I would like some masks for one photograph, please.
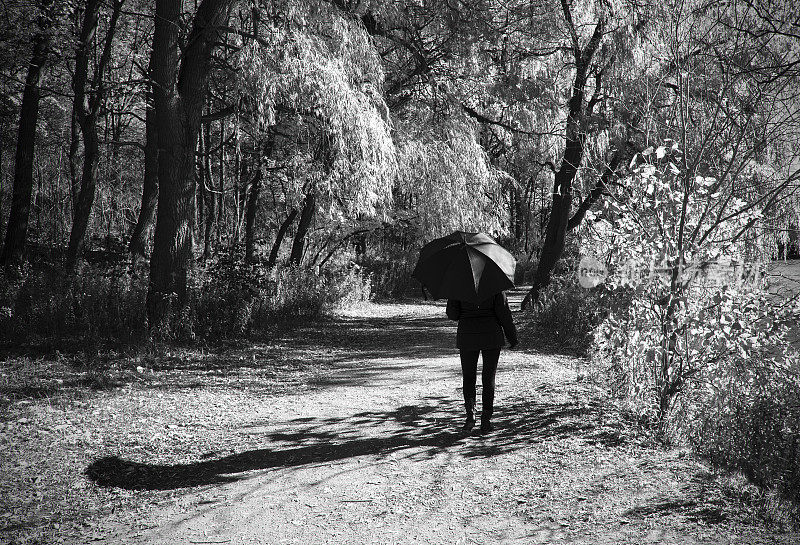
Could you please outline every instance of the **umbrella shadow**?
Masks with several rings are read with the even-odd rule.
[[[507,400],[492,419],[497,429],[491,434],[466,436],[459,429],[462,422],[461,404],[452,399],[429,397],[425,405],[404,405],[389,411],[365,411],[341,418],[299,418],[285,422],[288,430],[277,429],[264,433],[263,440],[275,446],[245,451],[220,458],[187,463],[163,464],[125,460],[115,456],[106,456],[93,461],[85,470],[86,475],[98,485],[133,490],[166,490],[226,483],[248,478],[247,472],[333,463],[361,456],[372,456],[381,459],[399,453],[410,459],[426,459],[446,451],[456,451],[465,457],[489,457],[513,451],[538,442],[567,437],[578,437],[588,442],[615,446],[626,440],[618,425],[606,423],[601,404],[555,403],[538,403],[523,399]]]

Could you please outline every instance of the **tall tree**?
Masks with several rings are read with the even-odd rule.
[[[255,254],[255,224],[256,216],[260,194],[262,187],[263,172],[261,155],[259,155],[256,165],[256,171],[251,180],[247,194],[245,209],[245,262],[252,263],[256,261]],[[264,148],[264,159],[269,159],[272,154],[272,150],[274,146],[274,138],[268,138]]]
[[[205,96],[209,64],[212,52],[219,39],[221,28],[227,20],[233,0],[203,0],[198,7],[183,51],[179,51],[182,0],[157,0],[153,43],[152,64],[154,86],[154,100],[158,126],[158,202],[153,253],[151,257],[147,312],[151,329],[169,325],[167,321],[188,306],[188,274],[191,264],[196,192],[195,163],[195,152]]]
[[[555,174],[550,212],[544,240],[532,286],[522,303],[523,308],[532,301],[538,299],[539,291],[550,284],[552,271],[563,253],[571,210],[573,189],[572,185],[585,154],[586,136],[584,125],[586,117],[591,114],[594,103],[585,99],[592,61],[604,36],[606,25],[605,7],[601,6],[598,18],[591,36],[586,45],[582,47],[573,17],[569,0],[562,0],[561,4],[564,18],[571,40],[571,52],[574,63],[574,76],[568,107],[565,134],[566,143],[561,162]]]
[[[212,238],[217,217],[216,206],[217,201],[219,200],[215,188],[211,168],[210,148],[211,138],[211,130],[210,123],[205,123],[202,128],[200,137],[203,168],[202,173],[203,193],[206,197],[205,210],[205,219],[203,245],[203,259],[206,260],[211,257],[212,247]]]
[[[0,256],[0,265],[16,264],[22,261],[26,242],[33,187],[33,162],[41,92],[39,87],[42,70],[48,58],[55,15],[55,0],[40,0],[37,5],[39,12],[32,40],[32,52],[28,66],[20,109],[11,207],[3,250]]]
[[[104,78],[107,65],[111,59],[112,47],[117,23],[124,0],[114,0],[101,54],[90,82],[89,77],[89,67],[90,49],[96,38],[101,4],[100,0],[87,0],[84,11],[83,20],[78,42],[73,83],[74,98],[73,105],[73,113],[83,137],[84,153],[80,187],[74,212],[74,217],[67,254],[66,266],[69,270],[73,269],[82,250],[95,196],[100,155],[96,123],[104,97]]]
[[[249,185],[249,189],[247,196],[245,211],[245,260],[249,263],[255,262],[255,220],[262,183],[262,170],[259,168],[254,175]]]
[[[280,16],[261,19],[261,39],[248,42],[236,59],[240,101],[239,130],[249,141],[242,149],[254,154],[248,163],[256,164],[265,159],[265,177],[260,181],[273,196],[274,211],[285,210],[289,217],[274,217],[277,233],[268,263],[277,263],[282,242],[290,225],[299,217],[289,259],[292,263],[300,263],[304,251],[315,236],[341,232],[338,226],[351,224],[349,218],[379,217],[388,211],[392,201],[392,186],[396,171],[396,153],[385,105],[381,93],[383,78],[380,61],[372,41],[358,22],[347,18],[322,1],[298,9],[305,14],[287,13],[285,22]],[[309,230],[314,221],[325,221],[324,228]]]

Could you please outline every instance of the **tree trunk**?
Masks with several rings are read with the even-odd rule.
[[[219,169],[218,167],[219,181],[216,226],[216,237],[217,241],[223,241],[225,234],[226,219],[225,214],[225,192],[226,170],[225,166],[226,162],[225,151],[225,131],[224,120],[220,119]]]
[[[80,131],[77,116],[77,111],[73,108],[71,117],[70,138],[70,144],[68,154],[68,161],[70,173],[70,191],[72,211],[72,215],[73,221],[75,216],[75,210],[77,206],[80,184],[80,177],[78,173],[80,169],[78,154],[80,142]],[[74,82],[75,76],[72,77]]]
[[[294,238],[289,262],[295,265],[300,265],[303,255],[306,235],[310,226],[315,212],[316,204],[316,196],[313,189],[305,195],[304,202],[299,221],[297,231]]]
[[[87,0],[76,56],[76,65],[73,80],[74,95],[73,116],[78,122],[84,142],[84,161],[82,171],[80,189],[74,211],[74,217],[67,254],[66,266],[67,270],[73,270],[82,250],[95,196],[99,157],[99,146],[96,123],[104,93],[103,80],[105,68],[111,57],[111,48],[118,18],[122,7],[123,0],[115,0],[107,32],[103,44],[103,49],[92,79],[90,93],[87,94],[89,51],[91,43],[95,38],[98,25],[100,4],[99,0]]]
[[[197,190],[196,196],[197,210],[197,220],[196,229],[201,241],[203,240],[205,221],[205,206],[207,194],[207,173],[205,170],[205,161],[204,157],[206,149],[203,126],[201,125],[198,135],[198,141],[196,162]]]
[[[554,192],[544,240],[532,287],[524,302],[527,304],[529,298],[534,301],[538,299],[539,291],[550,284],[552,271],[563,252],[565,246],[566,230],[572,199],[571,188],[564,188],[564,184],[569,184],[574,177],[576,169],[568,168],[561,168],[556,176],[554,186]],[[565,193],[559,194],[555,191],[562,191]]]
[[[179,55],[181,0],[157,0],[153,44],[153,70],[155,109],[157,115],[159,155],[158,168],[158,201],[153,253],[151,258],[147,310],[149,326],[153,332],[170,335],[181,321],[189,304],[188,279],[192,258],[193,231],[195,208],[195,153],[205,95],[210,57],[219,33],[219,28],[227,18],[231,0],[203,0],[197,10],[186,48]],[[185,329],[181,334],[192,334]]]
[[[152,67],[153,61],[151,57],[148,73],[149,81],[146,102],[145,127],[144,168],[141,205],[137,221],[131,236],[129,251],[135,256],[146,257],[146,245],[149,234],[152,229],[158,197],[158,127],[154,105],[152,74]]]
[[[203,260],[209,259],[212,251],[212,239],[216,218],[216,206],[217,197],[214,188],[213,176],[211,171],[210,148],[211,141],[210,136],[210,123],[203,124],[203,143],[205,148],[205,152],[203,156],[203,169],[207,186],[208,187],[204,187],[204,192],[207,196],[205,216],[204,241]]]
[[[288,229],[296,217],[298,212],[297,209],[292,209],[280,226],[276,236],[276,238],[270,253],[268,260],[268,267],[275,267],[282,242]]]
[[[233,136],[234,138],[234,151],[233,155],[234,163],[233,168],[232,191],[234,203],[234,219],[233,244],[236,245],[240,239],[240,232],[242,216],[242,197],[241,180],[247,178],[247,161],[241,161],[238,142],[238,130],[234,128]]]
[[[511,189],[513,196],[513,232],[518,245],[523,241],[525,234],[525,229],[527,213],[525,206],[525,201],[522,189],[515,184],[513,184]]]
[[[274,137],[268,136],[263,149],[263,153],[260,152],[255,166],[256,172],[250,186],[245,206],[245,243],[246,261],[250,263],[254,262],[255,240],[255,223],[258,201],[263,183],[263,175],[262,166],[265,159],[271,158],[274,147]]]
[[[526,183],[523,200],[523,206],[526,212],[524,218],[523,224],[524,234],[524,251],[529,253],[531,242],[530,238],[531,224],[531,220],[532,214],[535,209],[535,186],[534,188],[535,179],[533,176],[529,176]]]
[[[86,0],[76,53],[75,69],[72,83],[74,95],[72,114],[70,153],[70,165],[72,180],[73,210],[73,221],[67,253],[66,267],[69,271],[74,268],[87,226],[93,201],[99,160],[97,131],[94,118],[90,116],[86,93],[88,80],[90,47],[95,38],[98,22],[100,4],[98,0]],[[78,153],[79,139],[82,135],[84,143],[83,167],[79,167]],[[80,178],[77,174],[80,168],[81,173]]]
[[[235,212],[234,223],[233,242],[234,246],[240,241],[241,233],[243,227],[242,223],[245,219],[247,196],[249,189],[248,184],[242,185],[242,180],[246,180],[249,175],[249,166],[247,160],[242,160],[235,146],[234,153],[233,181],[232,179]],[[234,131],[234,138],[236,138],[236,131]]]
[[[42,69],[47,59],[50,42],[49,22],[45,21],[33,38],[33,53],[29,64],[21,103],[14,172],[11,208],[2,254],[0,254],[0,265],[16,264],[22,261],[25,247],[30,211],[33,186],[33,163],[40,94],[39,83]]]
[[[533,301],[537,301],[540,293],[551,282],[551,273],[563,253],[572,200],[572,183],[575,178],[584,154],[586,135],[582,129],[585,89],[590,63],[603,35],[605,24],[605,15],[601,14],[590,41],[584,49],[579,48],[568,5],[564,0],[565,17],[573,35],[573,49],[576,71],[572,89],[572,94],[568,103],[568,112],[566,124],[566,144],[564,154],[553,184],[553,196],[544,241],[532,286],[521,305],[523,309]]]
[[[4,182],[3,159],[3,149],[4,143],[2,131],[0,131],[0,188],[3,187]],[[0,190],[0,236],[2,236],[3,214],[3,192],[4,191]]]
[[[262,169],[259,167],[253,178],[247,197],[245,216],[245,256],[246,262],[251,263],[255,262],[254,254],[255,238],[254,230],[257,207],[257,203],[259,198],[262,182]]]
[[[367,240],[368,232],[362,232],[364,233],[357,234],[354,238],[354,248],[356,255],[356,260],[362,260],[366,257],[367,249]]]
[[[66,265],[68,271],[74,270],[78,258],[83,249],[84,242],[96,190],[96,182],[99,163],[99,149],[94,117],[92,116],[87,120],[87,124],[82,131],[84,144],[84,158],[82,170],[80,190],[74,212],[74,218],[67,252]]]

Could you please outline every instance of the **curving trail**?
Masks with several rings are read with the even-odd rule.
[[[635,441],[597,391],[576,381],[574,359],[519,351],[502,353],[494,434],[463,437],[458,433],[461,417],[458,362],[453,347],[453,325],[442,318],[441,307],[398,305],[365,309],[374,315],[344,317],[328,324],[323,334],[299,330],[289,344],[301,353],[324,344],[335,352],[326,371],[308,382],[306,391],[258,398],[232,427],[251,438],[256,447],[186,463],[164,464],[106,460],[107,467],[97,467],[98,474],[136,476],[126,481],[136,488],[184,490],[178,500],[147,512],[147,530],[125,535],[126,542],[146,544],[211,543],[251,544],[506,543],[790,543],[792,536],[775,536],[737,520],[716,477],[685,451],[667,451]]]
[[[304,327],[267,345],[248,345],[220,353],[196,353],[152,362],[142,381],[97,394],[64,412],[74,428],[88,430],[79,451],[62,449],[50,438],[53,460],[66,475],[81,476],[79,497],[100,503],[73,532],[59,531],[63,542],[127,543],[144,545],[198,543],[261,544],[359,544],[560,543],[583,544],[699,543],[742,544],[800,543],[800,536],[773,534],[749,520],[725,481],[684,450],[664,450],[631,431],[597,389],[577,379],[578,359],[523,350],[503,351],[498,375],[496,430],[490,435],[461,436],[460,369],[454,345],[454,324],[445,320],[442,304],[369,305],[325,323]],[[42,426],[43,415],[31,423]]]

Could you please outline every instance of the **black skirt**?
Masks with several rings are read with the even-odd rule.
[[[483,318],[463,318],[459,320],[456,339],[456,345],[459,349],[470,350],[497,349],[505,346],[505,340],[503,330],[496,317],[492,316]]]

